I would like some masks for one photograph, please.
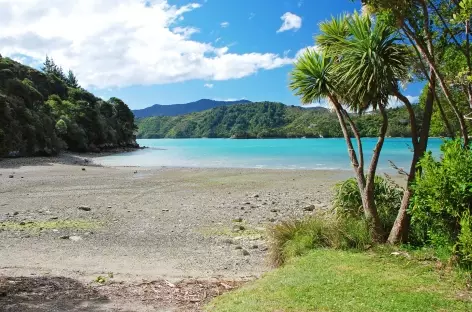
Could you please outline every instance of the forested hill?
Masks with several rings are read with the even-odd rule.
[[[70,71],[66,75],[60,66],[56,65],[52,59],[47,59],[42,72],[14,61],[0,56],[0,157],[11,156],[50,155],[62,150],[81,151],[98,151],[104,149],[120,147],[137,147],[134,135],[135,126],[133,113],[124,102],[116,98],[105,101],[97,97],[80,87],[75,75]]]
[[[134,115],[138,118],[141,118],[157,116],[173,116],[182,115],[195,112],[198,112],[217,107],[237,104],[252,103],[248,100],[226,101],[219,101],[207,99],[202,99],[197,101],[189,103],[183,104],[161,105],[157,104],[147,108],[138,110],[133,110]]]
[[[268,138],[275,137],[280,138],[303,137],[342,137],[342,133],[335,114],[323,109],[317,110],[285,105],[280,103],[263,102],[261,103],[241,104],[229,106],[224,106],[201,112],[179,116],[167,117],[152,117],[137,120],[138,130],[138,138],[227,138],[231,137],[240,138]],[[407,111],[403,108],[388,109],[389,121],[388,136],[397,137],[405,137],[410,136],[410,130]],[[369,137],[377,136],[381,122],[381,118],[376,112],[359,116],[353,116],[362,136]],[[421,110],[417,109],[417,115],[421,120]]]

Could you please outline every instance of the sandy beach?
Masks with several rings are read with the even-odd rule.
[[[165,281],[171,284],[189,280],[236,281],[255,278],[270,269],[266,261],[267,249],[265,227],[281,220],[313,213],[307,210],[321,210],[329,208],[334,183],[352,175],[351,171],[315,171],[239,169],[147,168],[115,168],[94,166],[92,161],[70,154],[56,158],[38,158],[0,160],[0,275],[5,278],[49,276],[69,278],[85,285],[93,284],[102,275],[107,281],[101,288],[108,291],[115,285],[135,285],[144,281]],[[150,309],[186,310],[197,309],[200,303],[190,307],[151,300],[129,311],[146,311]],[[128,311],[118,297],[101,306],[104,311]],[[84,311],[91,310],[87,298]],[[10,312],[19,306],[10,305]]]

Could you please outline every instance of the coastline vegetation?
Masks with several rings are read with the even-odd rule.
[[[325,138],[342,137],[342,131],[335,114],[327,109],[309,109],[270,102],[259,102],[261,103],[240,104],[220,107],[205,111],[179,116],[162,116],[137,119],[136,123],[138,127],[137,137],[141,139],[174,138],[297,138],[305,137],[310,138]],[[411,131],[409,124],[407,110],[402,107],[389,109],[387,113],[391,121],[386,136],[397,137],[411,137]],[[381,117],[376,111],[368,114],[358,115],[353,113],[352,117],[363,137],[376,137],[378,133],[378,126],[381,122]],[[444,128],[437,127],[432,135],[437,137],[448,135]],[[414,109],[418,112],[418,123],[421,123],[420,105],[414,105]]]
[[[126,104],[118,98],[111,98],[106,102],[80,87],[77,79],[71,70],[66,75],[61,67],[55,64],[52,59],[47,58],[41,72],[32,68],[21,64],[9,58],[0,56],[0,157],[11,156],[27,156],[52,155],[64,150],[83,152],[122,147],[137,147],[134,134],[135,129],[134,116]]]

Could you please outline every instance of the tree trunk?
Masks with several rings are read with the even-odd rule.
[[[463,139],[464,139],[464,146],[468,146],[469,142],[467,126],[465,122],[465,118],[459,110],[456,104],[453,99],[449,89],[445,82],[445,81],[438,69],[437,65],[432,56],[425,48],[411,30],[404,26],[403,28],[405,32],[415,43],[420,52],[422,53],[438,81],[442,91],[447,100],[456,116],[459,122]]]
[[[407,241],[410,228],[410,223],[411,219],[408,213],[409,202],[413,194],[412,185],[415,180],[418,161],[419,161],[426,151],[428,139],[435,96],[435,79],[431,71],[431,77],[424,109],[424,113],[423,126],[418,138],[416,119],[412,106],[409,100],[398,91],[396,95],[405,105],[409,113],[412,132],[413,156],[407,182],[407,187],[404,193],[397,216],[388,238],[388,243],[392,244],[396,244]]]
[[[371,227],[371,231],[372,237],[376,242],[384,242],[384,230],[382,227],[374,199],[375,185],[375,176],[381,150],[383,146],[385,140],[385,136],[388,128],[388,118],[385,109],[384,105],[379,105],[379,110],[382,116],[382,124],[378,140],[373,152],[372,158],[370,164],[366,177],[366,187],[364,193],[366,205],[365,210],[366,218],[369,223]]]

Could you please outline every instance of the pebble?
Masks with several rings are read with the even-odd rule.
[[[79,206],[78,209],[84,211],[91,211],[91,208],[87,206]]]
[[[316,206],[315,208],[315,205],[310,205],[303,208],[304,211],[311,211],[315,210]]]
[[[20,213],[16,211],[12,214],[15,216],[19,214]]]
[[[241,252],[243,256],[249,256],[250,254],[247,250],[243,249],[242,250]]]
[[[73,241],[78,241],[82,240],[82,237],[78,236],[70,236],[69,239]]]
[[[243,249],[242,246],[238,245],[236,247],[235,245],[235,250],[242,250]]]
[[[233,222],[241,222],[244,220],[240,217],[235,219],[234,218]]]
[[[163,212],[169,212],[169,209],[162,209]]]
[[[69,236],[65,235],[63,236],[58,237],[61,239],[69,239]]]
[[[14,178],[14,175],[9,175],[9,178]]]

